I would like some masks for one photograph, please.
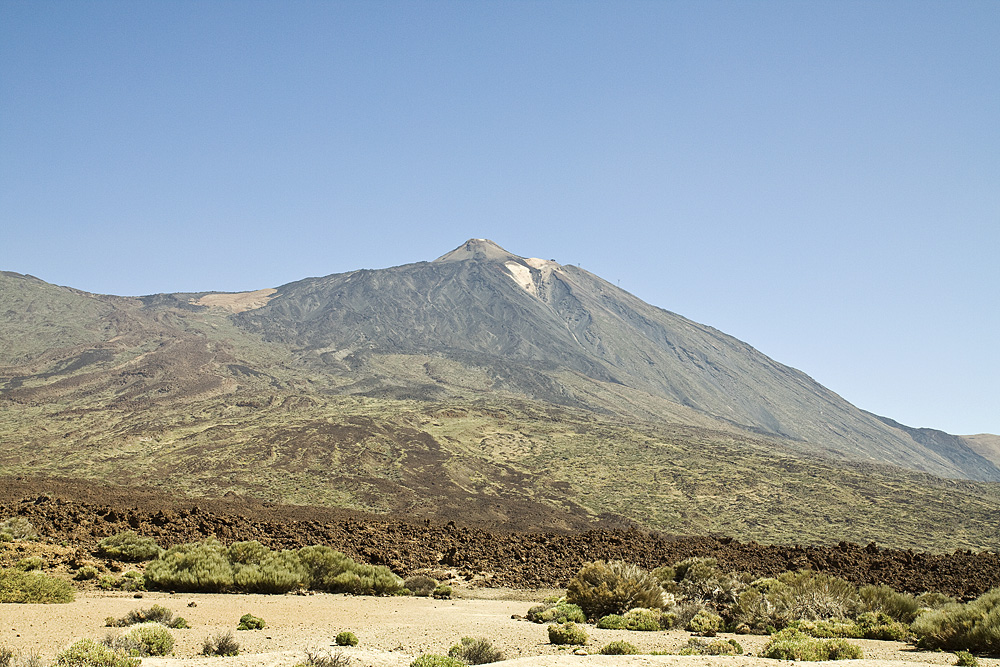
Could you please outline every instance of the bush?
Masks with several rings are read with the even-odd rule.
[[[174,640],[168,629],[159,623],[147,622],[132,627],[124,636],[126,640],[138,646],[142,657],[149,656],[166,656],[173,650]]]
[[[266,622],[261,618],[248,613],[241,616],[237,630],[247,630],[264,629],[266,626]]]
[[[639,649],[631,643],[623,641],[614,641],[609,643],[600,649],[600,654],[605,655],[635,655],[639,654]]]
[[[202,654],[208,656],[235,656],[239,654],[239,644],[234,637],[232,631],[227,631],[224,633],[218,633],[214,636],[206,637],[202,645]]]
[[[232,566],[227,557],[226,549],[218,540],[210,539],[202,542],[175,545],[148,564],[146,571],[146,580],[159,589],[187,592],[221,592],[232,587],[234,583]]]
[[[577,605],[563,601],[553,605],[537,605],[528,610],[527,615],[527,619],[536,623],[565,623],[570,622],[583,623],[587,620],[581,608]]]
[[[596,628],[603,629],[622,630],[626,629],[626,625],[624,616],[616,614],[610,614],[600,618],[596,624]]]
[[[359,642],[357,637],[353,632],[345,631],[337,634],[335,641],[338,646],[357,646]]]
[[[958,651],[955,653],[956,659],[955,665],[958,667],[979,667],[980,665],[978,658],[967,651]]]
[[[452,657],[435,654],[422,654],[415,659],[410,663],[410,667],[466,667],[464,663],[457,659]]]
[[[624,623],[625,629],[633,631],[658,631],[663,629],[662,621],[663,613],[659,610],[640,608],[633,608],[624,614],[622,618]]]
[[[138,667],[141,661],[137,658],[127,657],[116,652],[110,648],[98,643],[91,639],[84,639],[78,641],[57,655],[54,663],[56,667]]]
[[[182,629],[190,627],[184,618],[180,617],[174,617],[173,612],[159,605],[154,604],[151,608],[145,609],[133,610],[120,619],[116,620],[112,618],[108,619],[107,625],[113,627],[125,627],[143,623],[154,622],[175,629]]]
[[[304,587],[308,579],[308,573],[295,552],[290,551],[268,552],[259,563],[233,563],[234,585],[241,591],[253,593],[272,594],[281,594]]]
[[[37,532],[29,520],[23,517],[17,516],[6,519],[0,523],[0,541],[7,542],[17,540],[37,540],[38,536]]]
[[[78,569],[73,578],[78,581],[86,581],[95,579],[98,575],[98,571],[95,566],[87,565]]]
[[[858,616],[856,623],[858,630],[858,637],[866,639],[893,641],[905,641],[910,635],[909,625],[895,620],[885,612],[867,612]]]
[[[451,599],[453,591],[451,587],[447,585],[439,585],[434,589],[433,596],[436,599]]]
[[[968,604],[954,603],[948,604],[938,609],[921,614],[912,624],[911,629],[917,639],[917,646],[921,648],[948,650],[964,650],[993,655],[1000,655],[1000,588],[994,588]]]
[[[938,609],[948,604],[958,602],[955,598],[943,594],[938,592],[924,592],[915,598],[921,610],[930,609]]]
[[[125,561],[131,561],[135,562],[151,560],[159,556],[162,551],[153,538],[140,536],[131,529],[100,540],[97,547],[98,554],[105,557]]]
[[[44,562],[42,558],[38,556],[31,556],[19,560],[16,565],[16,569],[27,572],[28,571],[40,570],[44,566]]]
[[[761,653],[762,657],[783,660],[816,661],[847,659],[861,659],[863,655],[860,648],[848,643],[842,639],[826,640],[814,639],[794,628],[787,628],[772,636],[770,640]]]
[[[881,613],[898,622],[909,624],[913,622],[919,613],[921,606],[913,595],[905,593],[900,593],[885,585],[879,586],[865,586],[859,589],[858,594],[862,602],[870,612]]]
[[[727,605],[734,603],[746,586],[739,578],[719,570],[716,559],[703,557],[691,557],[668,567],[657,568],[653,573],[668,593],[678,595],[685,599]]]
[[[793,620],[812,620],[853,617],[864,608],[854,585],[842,579],[824,574],[807,571],[801,571],[796,573],[788,572],[779,575],[778,581],[788,587],[786,592],[774,594],[780,605],[787,608],[787,615]]]
[[[71,585],[67,582],[45,574],[34,572],[25,572],[14,569],[0,569],[0,603],[70,603],[76,598]]]
[[[410,590],[414,596],[427,597],[433,594],[439,583],[436,579],[425,575],[414,575],[405,579],[403,583],[404,588]]]
[[[680,650],[679,655],[743,655],[743,647],[733,639],[708,642],[694,638],[689,640],[687,645]]]
[[[660,609],[664,608],[664,591],[655,577],[639,567],[619,561],[606,562],[599,561],[585,564],[569,583],[567,591],[567,601],[580,607],[588,618],[598,618],[611,614],[622,614],[630,609],[638,607]]]
[[[463,637],[460,643],[451,646],[448,656],[462,660],[466,665],[477,665],[498,662],[504,659],[503,652],[495,648],[487,638],[479,638]]]
[[[558,645],[581,645],[585,644],[588,638],[584,629],[574,623],[570,622],[563,624],[553,624],[548,626],[548,634],[550,643]]]
[[[710,637],[714,636],[722,629],[723,623],[722,618],[718,615],[707,610],[701,610],[688,622],[686,630],[703,636]]]
[[[318,652],[306,650],[306,660],[294,667],[347,667],[350,663],[350,658],[338,652],[332,653],[328,651]]]
[[[17,654],[9,648],[0,646],[0,667],[43,667],[43,663],[40,656],[36,653],[30,653],[26,655],[21,654]]]

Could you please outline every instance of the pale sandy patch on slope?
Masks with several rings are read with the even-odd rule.
[[[267,304],[277,291],[273,287],[249,292],[237,293],[223,293],[206,295],[192,302],[195,305],[221,308],[234,313],[238,313],[259,308]]]

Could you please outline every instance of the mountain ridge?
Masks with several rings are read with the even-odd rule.
[[[0,278],[0,474],[96,478],[216,497],[231,493],[296,504],[314,504],[429,517],[459,513],[490,525],[569,528],[602,521],[681,532],[729,532],[746,539],[889,541],[906,548],[934,543],[943,548],[1000,547],[1000,532],[991,519],[1000,508],[991,440],[911,428],[857,409],[803,373],[774,361],[740,340],[647,303],[575,266],[513,255],[489,241],[473,239],[434,261],[334,274],[243,293],[201,292],[122,297],[89,294],[6,271]]]

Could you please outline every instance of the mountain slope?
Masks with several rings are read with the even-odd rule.
[[[514,256],[488,240],[474,239],[436,260],[375,271],[359,271],[300,281],[281,287],[265,306],[234,316],[238,325],[267,339],[295,346],[302,358],[319,368],[361,368],[375,355],[438,355],[488,369],[496,386],[562,404],[594,407],[552,376],[557,370],[571,370],[595,381],[623,385],[679,404],[745,428],[817,446],[836,456],[890,463],[943,476],[999,481],[1000,469],[957,439],[944,450],[897,425],[860,411],[801,372],[778,363],[731,336],[653,306],[577,267]],[[433,397],[435,388],[429,385],[426,397]]]
[[[679,533],[721,532],[762,541],[828,542],[842,539],[934,550],[1000,548],[1000,484],[940,477],[991,478],[991,441],[911,429],[860,411],[794,369],[787,368],[719,331],[651,306],[578,268],[514,256],[488,241],[474,240],[432,262],[327,276],[244,294],[203,293],[120,297],[89,294],[8,272],[0,278],[0,475],[72,477],[146,486],[190,496],[248,495],[275,502],[326,505],[523,529],[576,529],[588,525],[641,526]]]

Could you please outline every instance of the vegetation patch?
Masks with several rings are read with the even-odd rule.
[[[744,651],[742,645],[733,639],[725,640],[706,641],[695,638],[691,638],[685,646],[679,652],[680,655],[742,655]]]
[[[359,641],[356,635],[352,632],[348,631],[337,633],[335,641],[338,646],[358,646]]]
[[[191,627],[183,617],[175,617],[173,612],[162,606],[154,605],[147,609],[130,610],[124,617],[117,619],[110,617],[106,620],[106,627],[126,627],[143,623],[154,622],[173,629],[183,629]]]
[[[586,563],[570,581],[567,590],[567,601],[580,607],[588,618],[596,619],[611,614],[622,614],[636,607],[662,609],[664,605],[663,590],[657,578],[638,566],[620,561]]]
[[[826,640],[813,638],[794,628],[787,628],[772,636],[761,653],[762,657],[783,660],[810,661],[819,661],[849,659],[860,659],[864,656],[861,648],[849,643],[843,639],[836,639]]]
[[[241,631],[248,630],[264,629],[266,626],[264,619],[255,616],[249,613],[242,615],[236,629]]]
[[[625,641],[614,641],[607,644],[600,649],[600,654],[605,655],[636,655],[640,653],[638,648],[634,645]]]
[[[551,644],[562,645],[581,645],[586,644],[588,637],[584,628],[574,623],[570,622],[562,624],[553,624],[548,626],[548,636]]]
[[[75,594],[69,582],[38,572],[25,572],[17,569],[7,568],[0,570],[0,603],[69,603],[75,599]]]
[[[138,667],[141,661],[137,658],[123,655],[106,646],[91,639],[84,639],[78,641],[57,655],[54,663],[56,667]]]
[[[504,659],[504,653],[493,646],[489,639],[481,638],[463,637],[459,643],[452,646],[449,650],[449,656],[460,660],[469,665],[477,665],[498,662]]]
[[[132,562],[147,561],[159,556],[162,551],[153,538],[140,536],[131,529],[100,540],[97,547],[97,553],[103,557]]]
[[[410,663],[410,667],[466,667],[462,661],[452,657],[438,654],[422,654],[416,658]]]
[[[969,603],[952,603],[918,616],[911,627],[918,647],[935,650],[962,650],[991,655],[1000,655],[1000,588],[994,588]]]
[[[222,657],[235,656],[239,654],[240,646],[238,642],[231,631],[225,631],[207,637],[203,640],[202,647],[202,654],[206,656],[218,656]]]

